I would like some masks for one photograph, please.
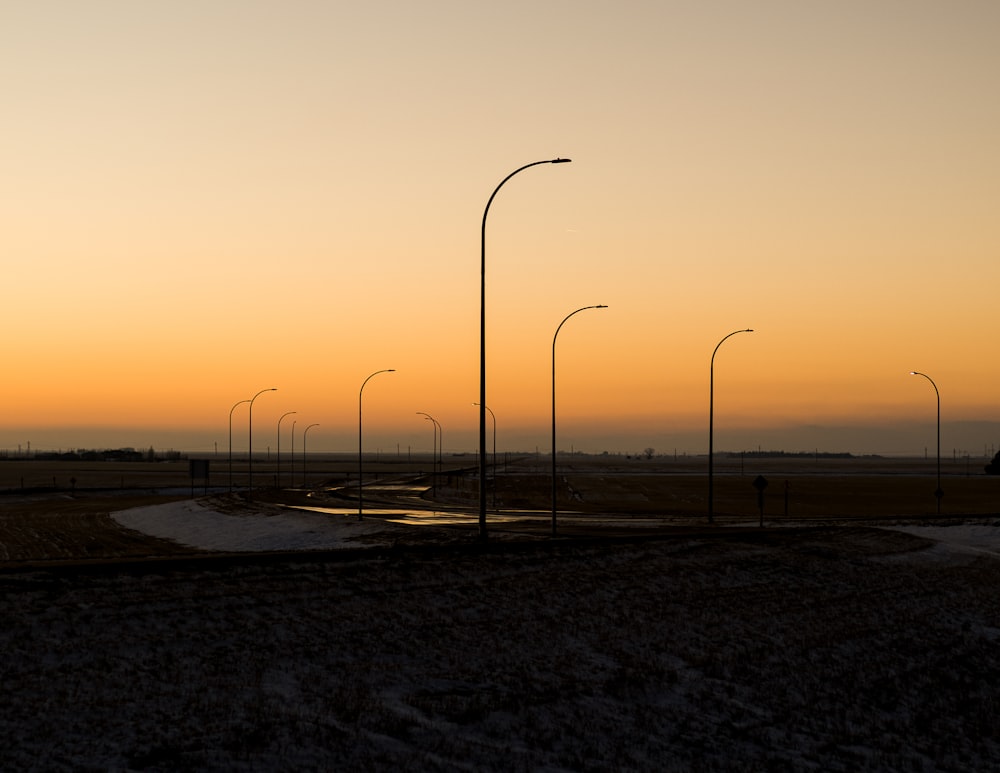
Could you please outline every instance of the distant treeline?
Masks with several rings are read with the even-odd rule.
[[[877,459],[882,457],[878,455],[865,455],[858,457],[848,452],[827,452],[809,451],[791,452],[772,450],[756,450],[758,451],[728,452],[723,453],[727,457],[732,458],[744,456],[754,458],[779,458],[783,457],[796,458],[848,459],[857,458]]]
[[[133,448],[103,449],[79,449],[71,451],[35,451],[24,454],[10,455],[7,451],[0,453],[0,460],[7,461],[88,461],[111,462],[142,462],[175,461],[185,458],[181,452],[171,450],[158,452],[151,446],[147,451],[139,451]]]

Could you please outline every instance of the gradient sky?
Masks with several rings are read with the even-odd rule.
[[[432,433],[420,410],[442,423],[446,452],[476,450],[478,413],[480,224],[487,198],[506,174],[531,161],[564,156],[574,163],[532,168],[507,182],[490,209],[487,238],[488,403],[498,418],[498,448],[549,450],[552,336],[561,319],[578,307],[604,303],[567,321],[558,338],[559,447],[590,451],[706,451],[710,352],[727,332],[752,326],[720,347],[715,369],[715,448],[773,448],[917,454],[934,443],[935,392],[913,369],[932,375],[941,392],[944,448],[979,454],[1000,440],[997,292],[1000,287],[1000,46],[1000,4],[992,0],[694,1],[511,0],[498,5],[455,0],[336,2],[9,0],[0,3],[0,249],[3,254],[0,449],[129,446],[208,451],[225,448],[231,406],[270,386],[253,408],[255,451],[275,446],[276,420],[287,410],[281,445],[310,423],[309,450],[356,449],[359,387],[373,370],[396,368],[371,380],[364,391],[365,448],[430,450]],[[236,448],[246,449],[246,405],[235,409]]]

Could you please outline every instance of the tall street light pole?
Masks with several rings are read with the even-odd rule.
[[[493,494],[492,501],[493,509],[496,510],[496,493],[497,473],[496,450],[496,434],[497,430],[495,413],[486,405],[486,410],[492,418],[493,431],[492,434],[492,457],[493,479],[493,487],[492,485]],[[472,403],[478,407],[479,403]]]
[[[438,473],[439,475],[443,467],[443,427],[437,420],[433,420],[437,428],[438,440],[438,450],[437,465]]]
[[[260,391],[256,394],[250,400],[248,419],[248,498],[252,498],[253,486],[252,479],[252,410],[254,401],[263,393],[273,391],[277,391],[277,388],[268,388]]]
[[[307,472],[306,461],[306,441],[308,430],[320,424],[314,423],[307,426],[303,432],[302,442],[303,448],[302,452],[303,462],[303,467],[302,471],[303,475],[303,488],[306,488],[306,476]]]
[[[233,488],[232,455],[232,420],[233,412],[238,405],[250,402],[250,399],[244,399],[234,404],[229,413],[229,457],[228,461],[229,471],[229,492],[231,495]]]
[[[438,430],[440,426],[436,420],[427,413],[418,411],[416,415],[423,415],[425,419],[432,422],[433,441],[432,460],[432,497],[436,497],[436,485],[438,461]]]
[[[370,374],[363,382],[359,391],[359,434],[358,469],[358,521],[363,520],[363,456],[362,439],[363,435],[362,430],[362,399],[364,388],[368,381],[376,375],[387,372],[394,372],[394,369],[382,369]]]
[[[576,314],[589,309],[602,309],[608,307],[604,305],[592,305],[577,309],[565,317],[556,329],[552,344],[552,412],[551,421],[552,449],[551,500],[551,514],[552,536],[557,536],[557,485],[556,481],[557,473],[556,416],[556,343],[559,332],[566,321]]]
[[[281,481],[280,462],[281,458],[280,453],[280,432],[281,422],[286,416],[296,414],[296,411],[288,411],[279,418],[277,424],[277,452],[276,456],[277,462],[277,470],[276,477],[277,487],[281,488]],[[293,478],[293,484],[294,482],[294,476]]]
[[[714,447],[713,442],[714,434],[714,359],[719,348],[727,339],[739,333],[748,332],[753,332],[753,329],[743,329],[731,332],[720,340],[713,351],[710,366],[710,399],[709,422],[709,466],[708,521],[711,525],[714,521]]]
[[[290,459],[291,465],[290,476],[293,487],[295,478],[294,473],[294,461],[295,457],[294,450],[294,437],[295,427],[297,423],[297,420],[293,420],[291,431],[291,446]]]
[[[937,461],[937,487],[934,493],[937,501],[937,513],[940,514],[941,510],[941,500],[944,494],[941,484],[941,456],[940,433],[940,393],[935,383],[931,377],[924,373],[911,370],[910,375],[915,375],[924,377],[930,382],[934,389],[937,400],[937,451],[936,455]]]
[[[440,471],[442,466],[443,448],[443,428],[439,421],[428,414],[421,412],[417,413],[421,413],[432,422],[435,428],[437,440],[436,445],[436,453],[433,458],[434,466],[435,470]]]
[[[517,174],[531,167],[543,164],[554,164],[569,163],[571,159],[556,158],[529,163],[516,169],[505,177],[495,188],[488,200],[483,214],[481,236],[481,276],[480,363],[479,418],[479,535],[482,540],[487,539],[486,516],[486,479],[487,463],[486,440],[486,305],[486,230],[487,218],[491,204],[499,191],[507,181]]]

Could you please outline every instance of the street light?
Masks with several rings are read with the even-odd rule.
[[[256,394],[250,400],[248,419],[248,497],[252,499],[253,484],[252,483],[252,409],[254,401],[263,393],[271,391],[277,391],[277,388],[268,388],[260,391]]]
[[[910,375],[915,375],[924,377],[930,382],[934,389],[937,401],[937,487],[934,493],[937,501],[937,513],[940,514],[941,510],[941,500],[944,494],[941,484],[941,456],[940,433],[940,393],[935,383],[931,377],[924,373],[911,370]]]
[[[436,454],[433,459],[436,471],[442,467],[443,447],[443,427],[439,422],[428,414],[421,412],[417,412],[423,415],[428,419],[433,422],[437,435],[437,441]]]
[[[438,463],[438,431],[440,427],[439,423],[431,416],[425,412],[418,411],[416,415],[423,415],[425,419],[431,421],[433,426],[433,439],[434,445],[432,453],[432,497],[436,497],[436,483]],[[443,433],[442,435],[442,443],[443,441]]]
[[[277,487],[281,488],[280,467],[280,430],[281,422],[286,416],[296,414],[296,411],[288,411],[279,418],[277,424],[277,471],[276,475]],[[292,479],[294,485],[294,475]]]
[[[593,305],[580,308],[572,312],[564,318],[557,328],[553,337],[552,350],[552,459],[551,492],[551,504],[552,536],[555,537],[557,533],[557,486],[556,481],[557,469],[556,460],[557,456],[556,433],[556,343],[559,332],[566,321],[576,314],[589,309],[602,309],[608,307],[605,305]]]
[[[232,462],[232,418],[233,412],[238,405],[250,402],[250,399],[244,399],[234,404],[229,413],[229,457],[228,461],[229,471],[229,493],[232,494],[233,485]]]
[[[394,372],[394,369],[383,369],[370,374],[363,382],[359,391],[359,431],[358,472],[358,520],[363,520],[363,468],[362,445],[362,401],[363,391],[365,386],[371,378],[380,373],[389,372]]]
[[[486,287],[486,230],[487,216],[494,198],[506,182],[521,171],[537,165],[569,163],[571,159],[556,158],[529,163],[516,169],[505,177],[496,187],[487,202],[482,219],[481,240],[481,314],[480,324],[481,330],[480,343],[479,444],[479,535],[482,540],[487,539],[486,518],[486,471],[487,467],[486,452]]]
[[[496,418],[494,412],[486,405],[486,410],[491,416],[493,423],[493,428],[492,437],[493,443],[492,456],[493,478],[493,507],[496,511],[496,492],[497,474],[496,451],[496,433],[497,429],[496,422]],[[480,403],[473,403],[477,407]]]
[[[309,425],[304,429],[302,439],[303,448],[302,452],[303,460],[303,488],[306,488],[306,475],[307,471],[306,462],[306,441],[308,430],[320,424],[314,423]]]
[[[293,423],[291,429],[291,450],[290,454],[291,468],[290,475],[292,482],[293,487],[294,485],[294,460],[295,456],[294,451],[294,439],[295,425],[297,424],[297,420],[293,420]]]
[[[438,439],[438,453],[437,464],[439,475],[443,467],[443,428],[439,421],[433,420],[437,427]]]
[[[714,523],[714,450],[713,439],[714,417],[714,360],[717,352],[722,343],[734,335],[744,332],[754,332],[753,329],[740,329],[727,335],[719,341],[712,353],[710,368],[710,400],[709,423],[709,482],[708,505],[708,523]]]

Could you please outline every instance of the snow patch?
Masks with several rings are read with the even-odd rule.
[[[127,528],[203,550],[230,552],[352,548],[359,537],[370,538],[390,530],[382,521],[359,521],[354,517],[330,515],[292,509],[281,511],[249,512],[230,514],[216,511],[196,500],[186,500],[114,512],[110,515],[117,523]]]
[[[898,531],[933,540],[938,543],[933,552],[947,555],[962,554],[976,554],[1000,557],[1000,526],[992,522],[988,523],[970,523],[940,526],[892,526],[892,530]]]

